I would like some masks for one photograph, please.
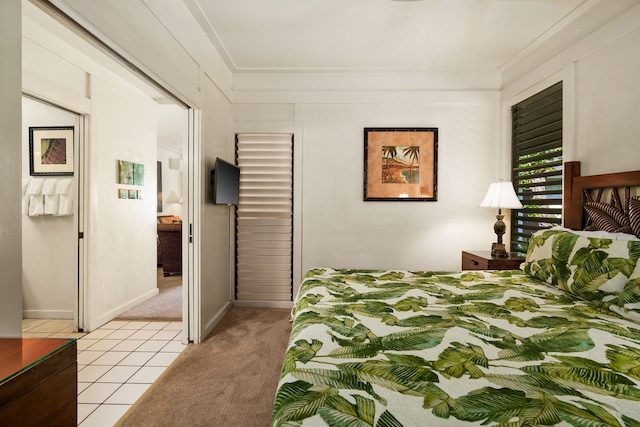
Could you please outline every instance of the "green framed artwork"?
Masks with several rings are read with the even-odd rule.
[[[121,184],[131,185],[135,185],[144,186],[144,164],[140,164],[123,160],[117,160],[118,172],[118,183]]]
[[[133,163],[128,161],[121,160],[117,160],[118,170],[118,184],[133,185]]]
[[[144,184],[144,166],[143,164],[133,163],[133,183],[134,185],[143,186]]]

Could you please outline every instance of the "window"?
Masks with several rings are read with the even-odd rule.
[[[236,300],[241,301],[292,301],[292,235],[293,213],[292,187],[293,181],[293,144],[292,135],[272,134],[238,134],[236,141],[236,154],[238,164],[241,170],[240,179],[240,194],[236,220]]]
[[[512,107],[512,180],[517,194],[523,205],[522,210],[512,210],[511,219],[511,252],[526,254],[530,236],[538,230],[561,224],[562,200],[562,81],[525,100]]]

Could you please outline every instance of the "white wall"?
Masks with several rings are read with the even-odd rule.
[[[492,228],[496,213],[478,206],[490,183],[498,179],[497,152],[499,97],[498,92],[357,92],[358,102],[350,92],[339,93],[274,92],[266,95],[262,92],[243,91],[241,87],[236,89],[243,103],[235,105],[235,132],[294,132],[295,180],[294,208],[296,216],[294,258],[299,265],[294,266],[294,287],[300,282],[300,274],[313,267],[378,268],[460,270],[461,250],[488,250],[495,237]],[[437,127],[439,131],[438,154],[438,202],[363,202],[364,152],[363,131],[364,127]],[[287,101],[296,108],[287,108]],[[254,98],[256,103],[246,103]]]
[[[490,183],[496,180],[494,144],[497,138],[496,121],[497,94],[483,97],[451,95],[451,103],[430,103],[427,96],[422,104],[308,105],[304,106],[302,176],[295,179],[302,180],[302,272],[314,267],[381,268],[436,270],[456,270],[460,268],[461,250],[489,249],[492,240],[492,212],[477,207]],[[363,127],[437,127],[439,132],[438,151],[438,202],[363,202]]]
[[[629,11],[553,57],[514,76],[510,69],[505,71],[509,76],[509,84],[503,88],[503,114],[501,118],[505,129],[509,126],[508,107],[558,81],[563,80],[564,101],[563,124],[563,149],[565,161],[580,161],[583,175],[637,170],[640,165],[640,153],[637,137],[640,132],[640,121],[637,116],[637,104],[640,94],[640,5]],[[510,136],[509,132],[504,131],[503,144]]]
[[[640,166],[640,121],[638,115],[638,102],[640,98],[640,27],[587,56],[577,61],[575,65],[575,159],[582,162],[582,173],[586,175],[623,171],[639,170]],[[635,11],[640,23],[640,7]]]
[[[77,209],[74,209],[72,215],[64,216],[43,215],[39,216],[30,216],[23,212],[22,219],[23,242],[22,246],[23,268],[22,281],[23,303],[23,318],[73,319],[77,306],[77,270],[78,266],[77,243]],[[72,126],[77,140],[79,129],[77,115],[24,96],[22,107],[22,180],[33,178],[45,179],[50,178],[76,178],[66,176],[60,177],[30,176],[29,157],[29,127],[64,126]],[[77,194],[75,179],[72,194]]]
[[[0,159],[0,191],[2,203],[0,203],[0,270],[2,274],[0,285],[0,337],[21,337],[22,303],[21,280],[22,259],[21,254],[22,248],[20,189],[22,145],[21,140],[21,52],[22,27],[21,22],[21,1],[1,1],[0,7],[0,87],[0,145],[2,152]]]
[[[206,75],[202,82],[202,88],[205,98],[203,109],[200,162],[202,172],[200,176],[201,188],[200,198],[202,203],[199,208],[201,216],[201,229],[198,233],[201,244],[202,256],[200,260],[201,282],[200,292],[202,313],[207,315],[202,318],[204,335],[208,334],[222,315],[230,306],[231,297],[230,289],[233,273],[230,266],[232,259],[231,244],[233,208],[213,204],[213,195],[210,180],[210,172],[214,167],[216,156],[234,162],[234,141],[232,131],[232,105]]]
[[[89,329],[95,329],[130,307],[157,293],[156,272],[157,257],[156,240],[156,185],[157,139],[156,110],[154,101],[135,92],[125,93],[100,80],[92,79],[92,117],[89,135],[89,169],[90,177],[88,210],[89,215],[85,239],[88,243],[89,269],[88,305],[90,310]],[[117,160],[125,160],[145,165],[144,186],[117,184]],[[116,191],[120,188],[144,190],[143,200],[118,199]]]

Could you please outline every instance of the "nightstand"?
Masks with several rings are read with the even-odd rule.
[[[472,252],[462,251],[462,270],[519,270],[521,262],[524,262],[525,258],[511,253],[508,258],[491,258],[491,251],[474,251]]]

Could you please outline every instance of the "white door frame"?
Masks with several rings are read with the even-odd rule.
[[[88,259],[87,250],[84,240],[83,235],[87,221],[87,211],[85,192],[88,177],[84,171],[88,170],[87,165],[88,159],[86,155],[86,142],[88,138],[88,127],[90,103],[86,98],[78,97],[64,101],[54,96],[43,96],[42,93],[47,93],[47,88],[57,86],[50,82],[43,82],[32,79],[30,74],[23,72],[23,82],[22,95],[49,106],[69,112],[77,116],[77,129],[74,129],[74,176],[77,186],[76,191],[77,203],[73,226],[77,241],[77,254],[76,258],[77,280],[74,291],[75,297],[73,313],[73,320],[79,331],[83,331],[87,322],[87,273],[86,263]]]
[[[87,125],[88,117],[84,115],[79,115],[79,120],[76,144],[75,155],[76,163],[74,167],[77,174],[77,219],[76,229],[78,234],[77,276],[77,308],[74,314],[74,319],[79,332],[84,330],[88,320],[87,310],[88,302],[87,288],[88,278],[88,268],[86,268],[88,259],[88,249],[84,237],[88,212],[86,202],[89,198],[84,196],[87,186],[87,174],[83,173],[87,168],[88,157],[84,154],[87,152],[85,143],[88,139],[88,127]]]
[[[184,204],[187,208],[186,222],[183,226],[183,250],[183,270],[183,291],[183,322],[186,322],[184,338],[185,343],[191,341],[197,344],[202,341],[202,330],[200,280],[201,275],[200,254],[201,192],[201,111],[197,109],[188,108],[188,139],[184,150],[187,154],[187,179],[183,180],[183,194],[186,195]]]

